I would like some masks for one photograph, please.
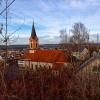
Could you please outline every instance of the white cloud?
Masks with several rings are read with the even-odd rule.
[[[20,26],[24,21],[23,19],[25,18],[25,23],[23,28],[21,29],[20,33],[21,33],[20,37],[28,37],[30,36],[33,19],[34,19],[36,30],[37,33],[41,40],[41,42],[45,41],[50,40],[49,43],[57,40],[53,37],[55,37],[59,36],[59,30],[63,28],[65,28],[68,30],[72,27],[73,23],[77,22],[81,22],[85,24],[91,31],[92,34],[99,33],[100,31],[100,27],[99,29],[100,23],[100,19],[99,21],[100,16],[100,12],[99,8],[100,4],[99,0],[28,0],[16,0],[16,2],[12,5],[11,10],[12,12],[13,10],[15,14],[14,15],[12,21],[15,26],[18,25]],[[46,39],[47,38],[41,38],[41,36],[48,36],[48,35],[50,36]],[[13,29],[14,27],[10,28]]]

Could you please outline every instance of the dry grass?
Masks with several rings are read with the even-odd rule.
[[[86,79],[79,76],[77,74],[77,77],[74,70],[73,72],[73,67],[69,67],[59,71],[56,75],[52,69],[40,68],[42,69],[37,69],[37,71],[33,72],[23,72],[22,78],[18,80],[6,81],[2,81],[5,80],[1,77],[0,78],[0,100],[99,100],[100,98],[100,80],[95,79],[96,80],[90,80],[91,78],[87,81]],[[99,78],[100,79],[100,75]]]

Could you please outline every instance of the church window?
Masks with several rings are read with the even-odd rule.
[[[35,65],[36,70],[39,68],[37,67],[39,66]]]
[[[31,68],[32,66],[32,70],[34,70],[34,65],[32,64]]]
[[[37,47],[37,41],[36,43],[36,49]]]
[[[32,42],[31,44],[31,49],[32,47]]]
[[[39,64],[40,68],[42,68],[41,64],[40,66]]]

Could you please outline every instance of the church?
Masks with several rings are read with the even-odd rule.
[[[33,23],[31,35],[29,39],[29,45],[30,49],[34,49],[32,50],[37,49],[39,48],[39,40],[36,33],[34,25],[34,23]]]
[[[43,67],[55,69],[61,69],[63,65],[64,66],[68,66],[66,65],[70,64],[70,55],[68,56],[69,55],[65,55],[64,51],[60,50],[52,49],[46,50],[48,49],[43,49],[39,48],[39,38],[37,36],[34,24],[33,22],[32,28],[31,35],[29,39],[29,48],[28,52],[26,52],[18,62],[19,66],[23,68],[21,69],[31,70],[35,70],[41,67]]]

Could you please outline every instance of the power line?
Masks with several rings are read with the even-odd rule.
[[[4,9],[2,9],[4,10],[0,12],[0,15],[2,15],[4,11],[5,13],[6,9],[8,8],[16,1],[14,0],[7,6],[8,7]]]

